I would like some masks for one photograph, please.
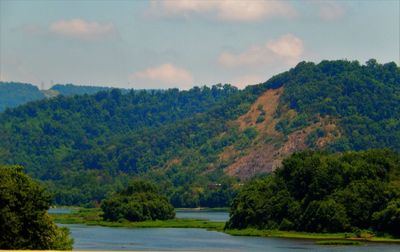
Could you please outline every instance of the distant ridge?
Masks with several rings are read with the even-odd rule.
[[[110,87],[90,86],[85,86],[70,84],[57,84],[49,89],[45,90],[41,90],[35,85],[27,83],[11,82],[0,82],[0,112],[5,110],[7,108],[13,108],[28,102],[34,101],[46,98],[52,98],[61,95],[67,96],[88,94],[89,95],[94,94],[100,91],[109,91],[115,88]],[[124,89],[119,88],[124,94],[130,90],[128,89]]]
[[[45,95],[34,85],[25,83],[9,82],[0,82],[0,112],[8,108],[13,108],[25,103],[45,98]]]
[[[94,94],[100,91],[108,91],[112,89],[113,88],[108,87],[92,86],[85,86],[70,84],[57,84],[50,88],[55,91],[56,91],[60,94],[67,96],[73,95]]]

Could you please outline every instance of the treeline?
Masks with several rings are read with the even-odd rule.
[[[226,227],[232,229],[254,228],[261,229],[275,229],[314,232],[337,232],[356,231],[362,229],[368,229],[378,232],[400,236],[400,154],[387,150],[369,150],[357,152],[348,152],[341,154],[328,154],[308,151],[294,154],[283,161],[283,166],[272,174],[264,178],[254,180],[245,185],[233,202],[230,214],[230,219]]]
[[[107,87],[94,86],[67,84],[57,84],[53,86],[49,89],[55,91],[61,95],[67,96],[80,95],[89,94],[87,95],[95,94],[101,91],[109,91],[113,88]],[[118,89],[125,93],[130,91],[126,89]]]

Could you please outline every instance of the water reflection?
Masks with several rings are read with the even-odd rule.
[[[226,222],[229,218],[229,213],[225,211],[219,211],[199,210],[176,210],[176,217],[179,218],[183,218],[202,219],[207,220],[215,222]]]
[[[70,228],[73,237],[75,241],[74,246],[74,250],[145,250],[168,251],[219,251],[278,252],[298,250],[301,251],[317,251],[326,252],[331,251],[335,252],[338,251],[350,252],[363,251],[396,252],[400,251],[400,245],[392,244],[366,243],[361,246],[325,246],[317,245],[312,241],[308,240],[252,237],[231,236],[220,232],[188,228],[189,229],[169,228],[139,228],[135,229],[102,227],[97,226],[77,225],[64,225],[60,224],[60,226],[66,226]],[[189,210],[177,210],[176,213],[177,218],[190,218],[224,222],[230,217],[227,212],[208,211],[204,210],[199,211]],[[54,208],[49,210],[50,213],[57,214],[69,213],[75,210],[70,208]]]
[[[260,252],[262,251],[277,252],[297,250],[318,251],[324,252],[331,251],[338,251],[351,252],[362,251],[399,252],[400,245],[389,244],[367,243],[361,246],[320,246],[309,240],[282,239],[276,238],[248,237],[231,236],[223,233],[201,229],[157,228],[130,229],[124,228],[114,228],[94,226],[78,225],[62,225],[70,228],[75,241],[74,250],[145,250],[168,251],[237,251]]]

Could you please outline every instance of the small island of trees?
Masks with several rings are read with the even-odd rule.
[[[166,196],[162,195],[156,185],[148,181],[136,179],[130,182],[128,187],[121,191],[113,194],[102,202],[101,207],[104,213],[102,218],[107,221],[119,221],[124,220],[133,221],[162,220],[173,219],[175,215],[174,207],[169,202]]]

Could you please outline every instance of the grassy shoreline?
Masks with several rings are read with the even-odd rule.
[[[316,233],[302,232],[292,231],[270,230],[262,230],[251,228],[245,228],[247,229],[237,230],[238,229],[225,230],[222,232],[235,236],[246,236],[269,237],[279,238],[302,239],[310,239],[318,241],[330,240],[337,241],[338,246],[341,242],[339,241],[348,241],[371,242],[378,242],[393,243],[400,244],[400,239],[389,237],[380,237],[374,236],[370,234],[365,234],[357,235],[353,233]]]
[[[133,222],[125,221],[115,222],[103,221],[101,217],[102,210],[98,208],[91,209],[83,208],[77,208],[77,209],[68,214],[50,214],[54,222],[61,224],[82,224],[109,227],[140,228],[200,228],[215,231],[223,232],[230,235],[237,236],[249,236],[268,237],[294,239],[309,239],[317,241],[322,241],[321,245],[324,245],[324,240],[326,243],[325,245],[356,245],[362,242],[373,242],[396,243],[400,244],[400,239],[396,239],[391,237],[378,237],[374,236],[369,233],[362,234],[357,235],[353,233],[312,233],[291,231],[269,230],[262,230],[250,228],[240,230],[234,229],[224,229],[225,222],[215,222],[199,219],[184,219],[177,218],[170,220],[161,220],[153,221]],[[192,209],[184,209],[187,210],[194,210]]]
[[[54,222],[62,224],[78,224],[95,225],[109,227],[141,228],[202,228],[211,230],[222,231],[225,223],[221,222],[212,222],[201,219],[183,219],[177,218],[169,220],[145,221],[139,222],[135,222],[123,221],[117,222],[103,221],[101,217],[102,209],[86,209],[82,208],[69,214],[50,214]]]

